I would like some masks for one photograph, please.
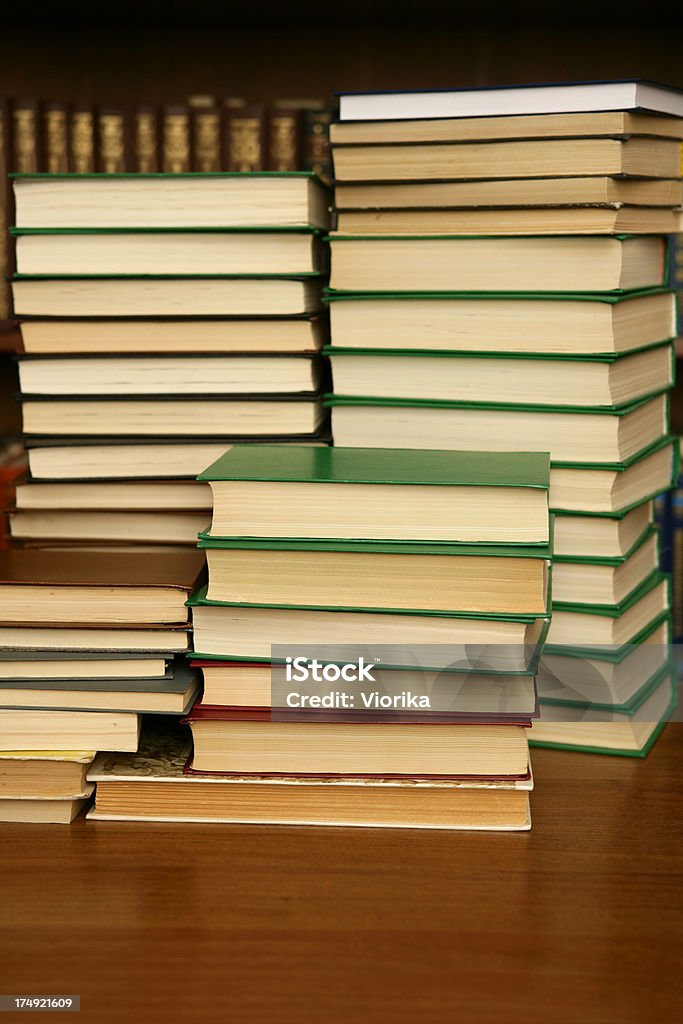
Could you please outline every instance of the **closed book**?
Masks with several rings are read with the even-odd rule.
[[[554,556],[553,569],[553,601],[560,604],[589,605],[619,605],[643,584],[659,566],[660,557],[659,533],[656,527],[651,526],[644,535],[637,539],[632,549],[624,555],[609,557],[604,555],[592,556]]]
[[[60,626],[49,622],[45,625],[27,624],[13,624],[0,627],[0,650],[15,652],[53,652],[57,655],[77,653],[95,654],[99,652],[124,657],[141,653],[153,653],[159,655],[169,655],[186,652],[188,648],[188,625],[131,623],[102,624],[94,623],[83,623]]]
[[[569,358],[535,356],[519,353],[425,353],[418,350],[325,347],[324,352],[331,360],[334,390],[337,395],[481,402],[527,403],[615,408],[672,387],[675,374],[675,356],[672,344],[666,343],[619,357],[601,356]]]
[[[30,277],[14,280],[12,287],[15,314],[22,316],[61,317],[157,317],[166,316],[193,317],[210,317],[291,316],[317,312],[321,305],[321,283],[318,273],[308,273],[295,277],[269,276],[137,277]]]
[[[596,515],[571,513],[566,511],[555,511],[553,540],[554,556],[586,557],[624,557],[632,551],[650,527],[654,519],[653,501],[645,501],[622,513]]]
[[[301,167],[301,111],[296,109],[284,108],[278,106],[271,109],[268,113],[267,127],[268,139],[268,166],[271,171],[295,171]]]
[[[417,91],[371,92],[345,92],[340,94],[340,120],[391,120],[403,118],[474,117],[490,116],[618,111],[643,111],[679,117],[683,115],[683,91],[639,78],[598,81],[584,81]]]
[[[414,645],[425,645],[421,662],[425,668],[443,669],[455,662],[463,667],[500,672],[526,672],[536,661],[548,628],[548,616],[484,614],[472,616],[450,613],[398,611],[349,611],[275,607],[211,602],[206,599],[206,588],[191,597],[195,657],[204,659],[269,661],[275,645],[299,646],[353,644],[374,646],[380,637],[386,655],[382,663],[389,667],[404,668],[414,664]]]
[[[199,693],[198,674],[180,661],[172,666],[165,676],[158,678],[124,678],[61,680],[38,679],[26,680],[0,680],[0,709],[6,708],[72,711],[90,711],[168,714],[184,714],[189,710]]]
[[[161,164],[163,173],[188,173],[191,169],[190,115],[188,107],[184,105],[169,105],[164,108],[162,118],[162,151]]]
[[[279,537],[411,540],[502,541],[509,543],[548,543],[547,493],[549,470],[547,455],[531,453],[476,453],[401,450],[291,447],[284,462],[281,449],[269,446],[254,448],[236,445],[200,474],[199,480],[209,482],[213,496],[213,517],[209,537]]]
[[[131,144],[129,119],[122,109],[102,107],[97,109],[96,126],[96,167],[99,172],[107,174],[114,174],[123,173],[131,168]]]
[[[349,447],[428,448],[448,447],[457,450],[533,450],[541,438],[545,450],[550,452],[551,466],[558,463],[615,465],[623,463],[643,452],[666,434],[668,427],[668,397],[664,394],[617,409],[566,407],[545,408],[539,405],[510,406],[505,404],[410,400],[406,399],[327,396],[326,403],[332,410],[332,427],[336,444]]]
[[[44,749],[69,751],[79,749],[135,751],[137,747],[141,720],[139,715],[126,712],[89,711],[85,712],[45,710],[0,709],[0,750]]]
[[[92,174],[95,170],[95,112],[91,104],[77,103],[71,107],[69,141],[70,148],[69,165],[69,171],[75,174]]]
[[[221,112],[213,97],[194,96],[189,98],[191,136],[192,170],[201,173],[212,173],[219,172],[222,167],[222,133]]]
[[[11,537],[25,545],[32,542],[77,543],[127,544],[159,546],[170,545],[195,546],[198,533],[208,525],[209,512],[165,511],[160,512],[69,510],[16,510],[11,514],[9,524]]]
[[[570,647],[583,648],[594,648],[604,645],[620,646],[631,643],[658,616],[670,611],[670,583],[669,578],[655,571],[641,586],[618,605],[592,605],[558,602],[554,603],[551,625],[547,637],[547,649]]]
[[[676,336],[674,295],[663,288],[623,294],[523,294],[488,293],[477,296],[455,294],[425,295],[406,293],[394,295],[327,292],[324,300],[329,304],[332,342],[338,348],[413,349],[424,351],[498,352],[580,356],[625,353]]]
[[[538,177],[623,176],[671,179],[681,170],[677,162],[679,142],[671,139],[633,138],[624,140],[608,138],[550,139],[535,140],[422,144],[418,146],[402,145],[360,145],[333,149],[334,179],[344,182],[461,180],[478,179],[522,179]]]
[[[75,798],[62,799],[58,798],[0,798],[0,821],[5,822],[47,824],[70,824],[84,809],[89,803],[94,787],[86,786],[83,794]]]
[[[157,110],[153,105],[141,104],[136,107],[133,117],[134,149],[134,166],[137,173],[147,174],[156,173],[161,170],[159,119]]]
[[[201,553],[189,551],[170,556],[166,554],[148,554],[139,556],[103,553],[96,560],[78,551],[13,550],[0,553],[0,621],[5,625],[131,624],[137,621],[149,624],[182,624],[188,619],[184,601],[202,578],[204,568]]]
[[[4,751],[0,753],[0,790],[5,800],[22,798],[70,800],[87,790],[86,775],[96,755],[94,751],[77,751],[67,752],[26,750],[22,751]]]
[[[13,650],[0,650],[0,678],[17,684],[25,680],[43,680],[108,679],[165,678],[168,672],[166,657],[150,652],[146,654],[123,653],[117,657],[111,653],[85,652],[34,651],[17,649]]]
[[[302,166],[304,170],[312,171],[318,175],[325,181],[331,181],[333,176],[330,143],[331,124],[335,111],[329,107],[323,107],[319,109],[313,108],[304,110],[302,114]]]
[[[311,172],[276,172],[236,173],[186,174],[127,173],[103,176],[96,174],[50,176],[33,173],[13,176],[13,187],[16,198],[16,225],[21,228],[97,228],[171,228],[177,230],[185,228],[329,227],[331,197],[329,189]]]
[[[366,777],[246,776],[194,773],[183,769],[192,749],[184,731],[177,729],[154,733],[146,729],[141,737],[140,756],[100,755],[89,774],[97,786],[96,803],[88,817],[95,820],[215,821],[255,823],[500,830],[530,828],[528,797],[532,784],[530,775],[517,779],[462,780],[452,779],[411,779]]]
[[[266,115],[265,108],[258,104],[246,104],[238,107],[226,108],[225,115],[225,152],[224,165],[228,171],[236,171],[241,173],[265,170],[267,161]]]
[[[19,98],[13,101],[11,108],[12,136],[12,142],[11,149],[12,157],[10,166],[13,171],[32,174],[43,170],[42,141],[39,120],[39,107],[37,102],[32,99]]]
[[[670,116],[660,116],[642,112],[600,110],[589,112],[477,116],[402,120],[337,122],[331,126],[330,134],[333,146],[385,143],[414,144],[432,142],[492,141],[507,139],[525,139],[621,137],[647,136],[665,138],[683,139],[683,118]]]
[[[454,614],[545,615],[549,596],[549,548],[478,544],[474,545],[436,543],[275,540],[225,540],[208,537],[199,541],[199,547],[206,552],[209,574],[207,600],[227,603],[306,609],[358,611],[397,611]]]
[[[41,482],[33,480],[18,484],[15,490],[15,506],[17,510],[106,512],[115,511],[143,512],[178,511],[211,512],[211,493],[209,485],[192,480],[138,480],[71,482]]]
[[[626,236],[604,237],[593,236],[544,238],[435,236],[362,236],[334,235],[330,238],[331,260],[330,288],[363,292],[424,292],[436,296],[441,292],[489,292],[494,280],[496,290],[507,292],[598,292],[623,291],[659,286],[666,283],[665,249],[663,238],[656,236]]]
[[[64,173],[70,171],[69,160],[69,114],[66,104],[53,101],[43,105],[42,115],[43,146],[45,157],[45,169],[48,174]]]

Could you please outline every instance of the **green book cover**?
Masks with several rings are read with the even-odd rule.
[[[643,397],[617,408],[605,407],[585,407],[573,405],[546,405],[534,403],[477,402],[361,396],[346,396],[328,392],[324,397],[326,407],[345,406],[375,406],[405,408],[442,408],[537,412],[545,414],[555,411],[563,413],[569,412],[584,415],[604,415],[620,417],[637,410],[658,395],[668,390],[664,388],[660,391]]]
[[[459,349],[447,350],[435,350],[420,348],[393,348],[338,347],[331,345],[323,346],[322,353],[327,356],[340,358],[355,356],[369,356],[377,358],[424,358],[500,360],[505,359],[540,362],[567,362],[613,364],[636,354],[669,346],[671,347],[673,369],[675,374],[675,354],[671,339],[664,339],[621,353],[590,354],[556,353],[545,354],[542,349],[531,352],[489,351],[475,351]]]
[[[673,293],[672,289],[663,285],[654,287],[614,292],[509,292],[490,291],[474,292],[468,291],[430,292],[358,292],[326,288],[324,292],[324,302],[352,301],[395,300],[407,301],[433,298],[457,301],[468,300],[493,300],[508,301],[512,300],[569,301],[607,303],[612,305],[630,299],[658,294]]]
[[[653,536],[658,536],[658,552],[660,547],[661,538],[659,528],[654,525],[649,525],[625,554],[618,556],[587,556],[557,555],[552,559],[557,563],[596,565],[619,567],[644,544]]]
[[[202,532],[197,546],[201,549],[276,550],[324,552],[373,553],[377,554],[454,557],[504,557],[550,559],[553,551],[550,545],[524,546],[516,545],[473,544],[397,541],[281,539],[277,538],[262,539],[245,538],[218,538]]]
[[[651,622],[644,627],[628,642],[620,646],[609,644],[593,647],[553,645],[547,645],[545,649],[546,654],[619,664],[624,661],[632,651],[634,647],[644,643],[664,624],[668,624],[667,638],[666,643],[670,642],[673,635],[673,625],[670,611],[663,611]]]
[[[632,718],[650,696],[675,669],[674,662],[670,659],[653,673],[633,695],[628,702],[621,704],[612,704],[582,699],[568,699],[546,696],[539,697],[539,704],[545,706],[572,707],[619,713]]]
[[[288,447],[284,460],[281,446],[258,446],[236,445],[197,477],[202,481],[260,481],[349,484],[384,484],[454,486],[549,488],[549,456],[545,453],[454,452],[441,450],[417,450],[405,449]]]
[[[636,750],[621,748],[621,749],[536,740],[533,737],[533,726],[529,733],[529,746],[534,748],[564,750],[562,751],[590,754],[610,755],[637,758],[646,758],[662,731],[671,712],[675,708],[673,703],[666,719],[659,723],[642,748]]]
[[[615,618],[618,618],[656,587],[666,581],[670,584],[670,578],[656,570],[637,588],[628,595],[620,604],[612,606],[608,605],[580,604],[572,602],[553,602],[553,610]],[[553,645],[552,650],[557,652],[562,648]],[[670,586],[669,588],[669,600],[670,598]]]

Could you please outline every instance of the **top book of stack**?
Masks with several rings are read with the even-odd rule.
[[[669,233],[677,230],[675,207],[682,202],[679,140],[683,139],[683,93],[638,82],[619,82],[440,92],[342,95],[340,122],[332,130],[340,234],[568,234]]]

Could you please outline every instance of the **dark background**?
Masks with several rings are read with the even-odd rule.
[[[0,96],[22,95],[123,103],[143,100],[173,102],[197,92],[264,100],[280,97],[324,97],[337,90],[465,86],[523,82],[641,76],[683,87],[683,12],[670,0],[592,2],[576,0],[565,6],[539,0],[515,4],[414,2],[405,11],[387,0],[339,0],[330,6],[314,0],[217,3],[210,0],[126,0],[24,4],[6,0],[0,18],[2,57],[0,64]]]

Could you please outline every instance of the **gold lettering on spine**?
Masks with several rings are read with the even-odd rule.
[[[105,173],[123,173],[125,169],[125,149],[123,116],[119,114],[99,114],[99,132],[100,154],[102,169]]]
[[[278,171],[289,171],[297,169],[297,121],[295,117],[290,115],[272,115],[270,121],[270,161],[272,169]]]
[[[45,114],[45,131],[47,155],[47,169],[49,173],[57,174],[68,172],[67,134],[66,112],[62,110],[47,110]]]
[[[20,173],[34,173],[38,171],[37,148],[36,142],[37,134],[36,114],[34,109],[19,108],[14,110],[15,169]]]
[[[154,173],[158,171],[157,141],[156,132],[156,118],[153,112],[145,111],[137,111],[135,122],[135,142],[136,170],[140,173]]]
[[[220,118],[218,113],[214,111],[204,111],[195,113],[194,124],[194,141],[195,169],[201,172],[208,173],[220,171]]]
[[[72,159],[72,168],[75,173],[84,174],[94,172],[94,133],[93,116],[90,111],[78,111],[73,113],[72,120],[72,137],[71,141]]]
[[[188,114],[165,114],[164,124],[163,171],[171,173],[181,173],[189,171],[190,167],[189,122]]]

